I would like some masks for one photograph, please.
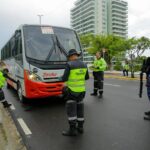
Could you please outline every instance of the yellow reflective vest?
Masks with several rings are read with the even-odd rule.
[[[125,70],[129,70],[129,65],[127,64],[125,64],[124,68]]]
[[[94,62],[93,68],[94,67],[93,71],[96,72],[101,71],[105,71],[107,66],[106,62],[105,61],[103,58],[99,58],[101,59],[96,59]]]
[[[85,78],[87,70],[87,68],[81,68],[77,69],[71,69],[70,72],[68,80],[66,83],[69,89],[71,89],[71,91],[76,92],[84,92],[85,90]]]
[[[5,77],[4,77],[2,72],[0,70],[0,88],[2,88],[5,84],[6,80]]]

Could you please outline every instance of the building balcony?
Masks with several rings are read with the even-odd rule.
[[[84,8],[88,8],[87,7],[88,4],[90,6],[94,4],[94,1],[92,0],[88,1],[83,1],[84,3],[81,2],[78,6],[76,4],[75,6],[72,10],[71,8],[71,14],[73,15],[77,13],[80,9],[84,7]]]
[[[128,7],[128,3],[126,1],[120,0],[112,0],[112,4],[123,5],[121,6]]]
[[[128,15],[126,14],[121,14],[116,12],[112,12],[112,17],[117,17],[128,18]]]
[[[114,20],[112,20],[112,24],[116,24],[124,26],[128,26],[128,23],[127,22],[123,22]]]
[[[116,8],[112,8],[112,12],[123,13],[124,14],[128,14],[128,10],[124,10]]]
[[[123,22],[128,22],[128,18],[124,18],[120,17],[112,16],[112,20],[117,20]]]
[[[126,26],[114,25],[112,25],[113,30],[115,28],[122,30],[128,30],[128,27]]]
[[[115,4],[112,4],[112,10],[113,8],[117,8],[127,11],[128,9],[128,7]]]
[[[114,33],[113,34],[113,35],[118,36],[123,38],[127,38],[127,34]]]
[[[95,26],[94,22],[89,21],[87,22],[83,23],[85,24],[76,25],[78,26],[73,26],[74,29],[82,28],[86,28],[90,26]]]
[[[86,14],[90,11],[94,11],[94,6],[93,5],[88,7],[87,7],[84,9],[82,9],[78,10],[78,12],[74,14],[71,14],[71,18],[73,19],[81,15],[82,14]]]
[[[119,30],[115,29],[111,31],[114,33],[112,34],[119,34],[126,35],[127,33],[126,29],[125,31],[123,30]]]
[[[86,17],[85,16],[83,20],[81,16],[78,20],[74,20],[71,22],[73,26],[76,26],[76,24],[83,24],[83,21],[85,24],[85,22],[90,21],[94,21],[94,19],[95,15],[93,14],[90,15]],[[88,21],[86,21],[86,20],[87,20]]]
[[[76,22],[82,18],[85,18],[91,15],[94,15],[94,10],[90,10],[92,11],[88,11],[87,13],[84,13],[80,11],[80,14],[75,17],[71,17],[72,22]]]

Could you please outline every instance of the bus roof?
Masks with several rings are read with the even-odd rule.
[[[43,25],[35,24],[23,24],[19,26],[18,29],[19,29],[24,26],[41,26],[42,27],[47,26],[54,27],[67,29],[75,31],[76,30],[66,27],[57,26],[46,24],[41,24]]]

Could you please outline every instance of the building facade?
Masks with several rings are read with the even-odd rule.
[[[71,27],[75,30],[76,30],[79,35],[81,34],[85,34],[89,33],[94,34],[103,34],[105,35],[112,34],[126,38],[128,33],[128,4],[126,1],[122,0],[76,0],[74,8],[71,9]],[[87,51],[86,53],[86,48],[84,48],[84,61],[87,63],[91,63],[93,60],[93,56],[89,55]]]
[[[84,34],[88,33],[99,34],[103,33],[107,34],[107,10],[106,12],[107,5],[106,0],[77,0],[73,9],[71,9],[71,24],[72,28],[76,30],[79,34]]]
[[[124,38],[127,38],[128,34],[128,3],[126,1],[122,0],[108,0],[107,4],[108,10],[107,23],[108,21],[108,32],[109,34],[113,34]]]

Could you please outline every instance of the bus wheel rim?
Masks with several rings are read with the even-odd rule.
[[[18,92],[19,100],[22,101],[22,90],[20,86],[19,85]]]

